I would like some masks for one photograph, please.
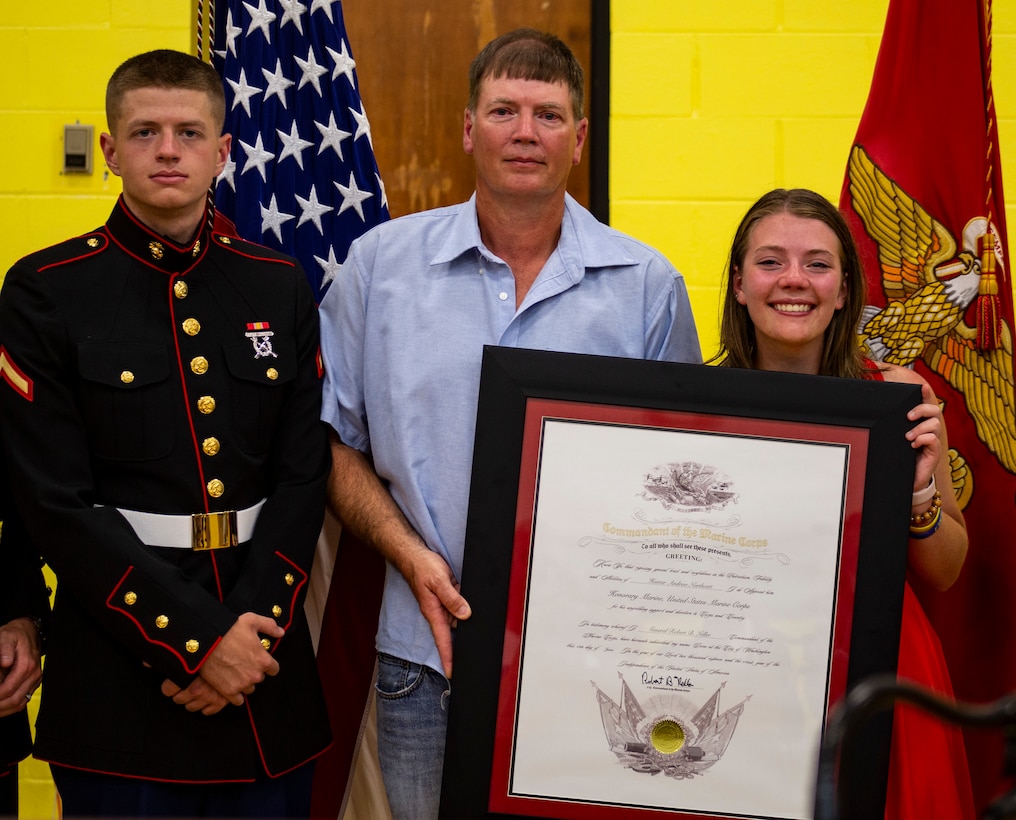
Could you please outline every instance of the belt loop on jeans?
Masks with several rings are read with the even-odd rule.
[[[239,511],[232,510],[208,513],[186,514],[162,514],[117,508],[134,530],[140,540],[148,546],[187,549],[198,551],[227,548],[250,540],[260,511],[266,499],[262,499],[257,504]]]

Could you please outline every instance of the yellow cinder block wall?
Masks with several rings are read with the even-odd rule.
[[[809,187],[838,203],[848,152],[867,97],[889,0],[818,2],[803,0],[614,0],[611,5],[610,223],[660,248],[687,278],[705,356],[716,352],[720,284],[732,235],[742,214],[759,195],[775,187]],[[1016,8],[1012,3],[994,2],[993,79],[1012,249],[1016,233]],[[948,100],[941,100],[942,110],[929,112],[940,124],[948,122]]]
[[[73,0],[17,1],[5,4],[0,20],[0,63],[5,81],[0,85],[0,221],[0,265],[3,273],[23,254],[97,227],[104,221],[121,188],[119,178],[105,172],[98,144],[99,133],[105,129],[104,88],[112,69],[130,55],[154,48],[193,50],[191,30],[191,0],[106,0],[102,2]],[[78,123],[94,125],[93,174],[62,174],[63,125]]]
[[[705,353],[715,350],[718,287],[733,229],[750,202],[770,187],[809,186],[837,201],[849,147],[866,98],[889,0],[817,3],[812,0],[615,0],[611,5],[612,39],[610,149],[611,220],[614,225],[661,248],[687,277]],[[0,62],[5,80],[0,89],[0,274],[22,255],[101,224],[120,190],[119,179],[104,173],[97,136],[104,129],[103,88],[112,68],[129,55],[158,46],[192,50],[191,0],[48,0],[5,4],[0,21]],[[1008,183],[1007,218],[1016,233],[1016,8],[1010,3],[994,4],[994,83],[1004,175]],[[95,125],[94,172],[89,176],[61,174],[63,125],[78,122]],[[22,818],[56,817],[56,801],[45,765],[32,761],[22,766]],[[359,62],[370,60],[352,44]]]

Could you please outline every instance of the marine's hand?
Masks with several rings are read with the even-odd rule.
[[[34,620],[24,617],[12,620],[0,627],[0,718],[18,712],[26,707],[31,695],[41,682],[41,650],[38,640],[38,633]]]
[[[273,641],[281,638],[286,633],[273,619],[250,612],[241,615],[212,651],[202,665],[199,673],[201,678],[234,705],[243,705],[244,695],[252,693],[256,684],[264,680],[265,676],[275,676],[279,670],[279,664],[261,643],[262,635]]]
[[[199,711],[204,715],[213,715],[230,703],[226,698],[203,679],[198,676],[186,689],[182,689],[170,680],[165,680],[161,687],[162,693],[191,712]]]
[[[927,384],[922,384],[922,403],[912,408],[907,417],[917,423],[906,433],[906,438],[917,451],[917,458],[914,481],[914,491],[916,492],[928,486],[943,453],[942,438],[944,428],[941,409],[938,404],[931,389]]]
[[[402,571],[416,598],[421,612],[429,623],[439,654],[445,675],[450,678],[452,674],[452,644],[451,629],[457,621],[467,619],[471,614],[470,606],[460,593],[458,584],[451,569],[439,555],[426,547],[413,551],[411,559],[403,564]]]

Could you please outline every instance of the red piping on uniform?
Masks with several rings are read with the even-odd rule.
[[[305,571],[300,568],[297,564],[278,551],[274,554],[295,569],[299,573],[300,581],[294,585],[290,601],[289,610],[290,614],[289,619],[283,627],[287,632],[293,621],[293,617],[296,609],[296,599],[300,590],[308,583],[308,577]]]
[[[110,240],[114,243],[130,257],[143,264],[161,273],[173,276],[178,275],[184,275],[194,268],[203,258],[207,251],[207,246],[203,246],[198,256],[193,258],[192,264],[182,271],[175,273],[167,271],[141,256],[134,253],[126,246],[117,240],[113,234],[110,234]],[[147,230],[149,235],[161,242],[170,246],[179,253],[185,253],[189,252],[188,246],[178,246],[162,237],[158,237]]]
[[[291,267],[295,267],[294,262],[284,259],[279,259],[272,257],[258,256],[236,249],[230,244],[223,243],[219,236],[219,246],[231,252],[241,256],[259,261],[282,264]]]
[[[334,739],[329,742],[328,745],[315,754],[296,764],[289,768],[279,772],[273,773],[268,766],[262,748],[255,721],[250,707],[249,696],[245,698],[244,705],[247,709],[248,717],[255,741],[262,767],[269,777],[276,778],[283,776],[297,769],[328,751],[334,744]]]
[[[183,274],[173,274],[170,278],[167,294],[169,299],[168,305],[171,318],[171,325],[178,372],[185,401],[185,409],[194,447],[201,488],[201,493],[205,513],[209,512],[208,500],[205,491],[205,481],[200,449],[197,441],[191,406],[190,395],[187,388],[176,326],[176,317],[173,292],[173,285],[178,276]]]
[[[104,232],[100,231],[90,234],[85,234],[80,237],[82,239],[89,236],[98,237],[102,237],[103,245],[73,258],[52,263],[38,268],[36,273],[40,273],[51,268],[57,267],[84,259],[102,252],[105,250],[109,242],[109,237]]]
[[[220,602],[224,602],[224,596],[216,555],[214,549],[209,553],[215,579],[217,592]]]
[[[106,607],[126,617],[136,625],[140,633],[149,644],[162,647],[179,659],[181,665],[188,674],[196,674],[201,666],[218,643],[221,637],[206,652],[192,669],[186,662],[186,658],[170,645],[150,638],[138,619],[128,612],[119,607],[112,604],[113,599],[128,577],[136,569],[132,564],[112,590],[106,602]]]

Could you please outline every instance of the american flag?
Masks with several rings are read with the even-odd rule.
[[[358,89],[356,66],[348,43],[339,0],[220,0],[216,7],[215,64],[223,78],[226,96],[226,132],[233,134],[231,155],[216,185],[216,207],[234,222],[240,236],[299,258],[319,300],[339,270],[353,239],[390,216],[384,188],[374,156],[371,130]]]
[[[339,271],[353,239],[389,217],[387,201],[373,151],[372,134],[359,92],[357,75],[339,0],[217,0],[214,16],[215,30],[213,62],[223,78],[227,105],[225,130],[233,136],[231,156],[215,187],[216,208],[235,223],[239,236],[298,257],[319,301]],[[315,581],[326,575],[321,553],[335,555],[321,626],[318,658],[335,743],[318,762],[313,794],[313,817],[335,817],[343,801],[359,738],[361,711],[371,687],[374,659],[373,643],[385,563],[365,545],[330,547],[331,532],[325,527],[315,565]]]

